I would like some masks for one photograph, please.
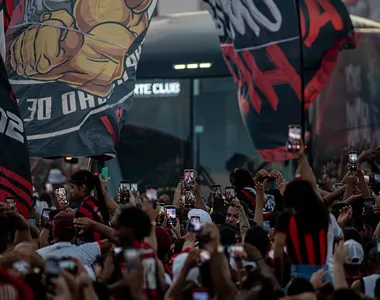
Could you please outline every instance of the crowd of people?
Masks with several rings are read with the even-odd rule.
[[[52,187],[43,195],[35,194],[29,221],[25,220],[17,211],[17,205],[10,200],[0,204],[0,300],[23,299],[87,300],[94,299],[168,300],[172,299],[197,300],[217,299],[288,300],[340,299],[348,300],[380,298],[380,222],[380,169],[376,162],[376,150],[368,150],[358,155],[354,166],[348,163],[348,156],[344,154],[339,167],[326,166],[318,182],[302,148],[294,157],[298,162],[297,178],[288,183],[279,170],[261,170],[253,176],[244,168],[236,169],[230,174],[231,187],[224,194],[220,188],[211,188],[209,197],[205,200],[200,196],[196,176],[179,180],[173,200],[166,195],[139,194],[134,188],[122,189],[112,198],[107,192],[108,179],[86,170],[77,171],[65,182],[62,174],[55,170],[49,174]]]

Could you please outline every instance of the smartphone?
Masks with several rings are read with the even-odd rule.
[[[370,180],[370,179],[369,175],[365,175],[363,176],[366,183],[369,184]]]
[[[54,278],[59,276],[60,270],[59,261],[55,258],[48,258],[45,263],[45,271],[48,283],[49,283],[51,278]]]
[[[201,250],[199,254],[199,257],[201,262],[206,262],[204,261],[210,260],[211,256],[209,251],[203,250]]]
[[[287,146],[287,150],[291,152],[299,152],[301,148],[302,134],[302,130],[301,126],[297,125],[289,125],[288,128],[288,140],[286,146]]]
[[[200,290],[196,289],[198,290],[194,290],[192,294],[192,300],[208,300],[210,299],[208,294],[207,291]]]
[[[123,251],[124,261],[127,268],[127,269],[131,270],[132,269],[140,263],[141,259],[141,252],[139,249],[135,249],[133,248],[131,249],[126,249]]]
[[[375,204],[375,199],[372,197],[365,197],[364,200],[364,205],[371,207],[373,207]]]
[[[185,169],[184,172],[184,178],[183,180],[185,189],[190,190],[193,188],[195,179],[194,170],[192,169]]]
[[[165,206],[165,211],[167,216],[168,224],[169,224],[174,227],[175,225],[176,227],[176,207],[174,206]]]
[[[131,186],[131,190],[137,192],[138,190],[138,184],[136,183],[132,183]]]
[[[152,186],[147,186],[146,189],[146,198],[152,203],[154,210],[157,206],[158,195],[157,188]]]
[[[50,214],[52,210],[53,209],[47,208],[46,208],[42,210],[41,217],[41,222],[42,224],[46,223],[50,221]]]
[[[66,190],[64,186],[61,186],[56,189],[55,190],[55,194],[59,203],[63,205],[68,204],[67,195]]]
[[[357,161],[357,152],[355,151],[350,151],[349,154],[349,170],[352,171],[356,171],[357,169],[357,165],[356,167]]]
[[[36,222],[35,219],[29,219],[27,220],[28,224],[35,226],[36,226]]]
[[[373,177],[375,183],[379,183],[380,181],[380,173],[375,173],[374,172]]]
[[[228,252],[231,257],[241,257],[239,258],[246,256],[246,253],[244,247],[241,245],[233,245],[235,246],[231,246],[228,248]]]
[[[129,192],[131,189],[131,182],[127,180],[123,180],[121,181],[120,181],[118,190],[119,192],[120,199],[120,203],[122,203],[124,204],[129,202]]]
[[[338,190],[343,187],[344,187],[344,184],[342,183],[336,183],[332,185],[332,190],[334,191]]]
[[[222,193],[221,192],[221,186],[219,185],[215,185],[211,186],[211,191],[213,195],[213,197],[220,197]]]
[[[12,197],[6,197],[5,200],[6,203],[13,211],[16,205],[15,200],[13,197]]]
[[[195,216],[188,221],[187,232],[198,232],[202,231],[203,226],[202,225],[199,218],[199,222]]]
[[[101,170],[101,175],[103,179],[104,180],[108,179],[108,167],[103,167]]]
[[[235,188],[232,186],[230,186],[225,188],[225,196],[227,201],[230,202],[231,202],[233,198],[234,198],[236,194],[235,193]]]
[[[71,259],[67,259],[63,258],[64,259],[59,260],[59,268],[65,270],[74,275],[77,275],[78,271],[77,265],[76,262]]]

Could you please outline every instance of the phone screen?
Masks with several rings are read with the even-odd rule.
[[[184,172],[184,184],[186,189],[191,189],[194,183],[194,170],[192,169],[185,169]]]
[[[146,195],[147,199],[151,201],[159,199],[158,198],[158,196],[157,189],[153,187],[148,187],[146,190]]]
[[[297,152],[299,151],[301,147],[302,131],[301,126],[295,125],[289,125],[288,134],[287,150],[293,152]]]
[[[209,300],[209,296],[207,292],[206,292],[197,291],[193,293],[193,295],[192,300]]]
[[[15,199],[12,197],[6,197],[6,204],[8,204],[11,208],[15,207]]]
[[[245,252],[244,247],[240,245],[236,245],[234,246],[230,246],[228,250],[229,254],[233,257],[237,256],[239,257],[243,257],[241,256],[245,254]]]
[[[50,219],[50,214],[52,210],[50,209],[44,209],[42,210],[41,219],[44,221],[49,221]]]
[[[137,193],[138,189],[138,184],[136,183],[132,183],[131,185],[131,189],[132,191],[136,191]]]
[[[77,274],[77,267],[76,263],[72,260],[63,260],[59,261],[59,268],[67,271],[71,273],[72,274]]]
[[[226,187],[225,190],[225,195],[227,200],[232,200],[235,196],[235,188],[233,187]]]
[[[137,249],[125,249],[123,253],[124,257],[124,260],[128,268],[130,269],[134,267],[140,262],[141,258],[141,251]]]
[[[356,164],[357,162],[357,152],[349,152],[349,163],[352,164]]]
[[[108,167],[103,167],[101,170],[101,175],[103,179],[104,180],[108,179]]]
[[[370,177],[367,175],[365,175],[363,176],[366,183],[368,184],[370,180]]]
[[[219,185],[213,185],[211,188],[212,193],[216,195],[221,195],[221,186]]]
[[[176,207],[167,207],[165,208],[167,216],[170,219],[176,219]]]
[[[33,219],[29,219],[27,220],[28,224],[35,226],[36,226],[36,221]]]
[[[121,181],[119,185],[119,192],[120,194],[127,193],[130,189],[131,191],[131,183],[128,181]]]
[[[64,186],[60,186],[62,187],[58,187],[55,191],[55,194],[59,203],[63,204],[67,204],[68,203],[67,199],[67,195],[66,190]]]
[[[47,261],[46,259],[45,268],[46,274],[50,277],[56,277],[59,275],[60,269],[58,261],[55,259],[48,259]]]
[[[375,182],[378,183],[380,182],[380,173],[374,173],[373,176]]]
[[[375,205],[375,201],[374,198],[370,197],[366,197],[364,200],[364,205],[371,207]]]

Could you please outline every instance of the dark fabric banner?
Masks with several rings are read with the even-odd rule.
[[[344,46],[352,43],[355,37],[352,24],[344,4],[339,0],[301,0],[297,1],[293,0],[236,0],[232,1],[214,0],[203,0],[208,6],[219,36],[224,57],[238,87],[238,101],[243,120],[258,151],[265,161],[283,161],[291,158],[285,148],[288,132],[288,125],[292,124],[301,125],[302,109],[306,109],[315,99],[323,87],[332,71],[339,52]],[[303,41],[303,61],[301,61],[300,44],[300,36]],[[305,106],[301,109],[302,97],[302,90],[305,96]],[[304,87],[301,87],[301,68],[303,68]],[[300,13],[299,19],[297,9]]]
[[[0,59],[0,93],[1,97],[0,106],[0,202],[5,202],[6,197],[14,198],[18,211],[27,219],[31,203],[32,191],[30,172],[30,167],[27,143],[17,101],[10,86],[2,57]],[[5,55],[5,45],[4,34],[8,26],[12,10],[8,8],[11,1],[2,0],[0,3],[0,47],[2,56]]]
[[[158,0],[16,0],[14,11],[6,37],[7,45],[7,68],[11,84],[19,101],[21,115],[24,122],[31,157],[45,157],[68,156],[81,157],[105,155],[111,157],[116,155],[115,147],[128,110],[131,106],[136,76],[136,70],[142,49],[142,45]]]

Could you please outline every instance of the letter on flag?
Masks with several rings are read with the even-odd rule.
[[[285,147],[288,131],[288,125],[301,123],[302,108],[302,93],[304,94],[304,110],[314,101],[331,74],[339,52],[345,45],[353,46],[354,38],[353,27],[348,13],[343,3],[339,0],[236,0],[204,0],[215,24],[220,40],[221,49],[227,65],[238,87],[238,101],[243,120],[260,155],[267,161],[283,161],[291,158]],[[300,38],[302,38],[302,56],[300,52]],[[302,74],[304,83],[302,88]]]

